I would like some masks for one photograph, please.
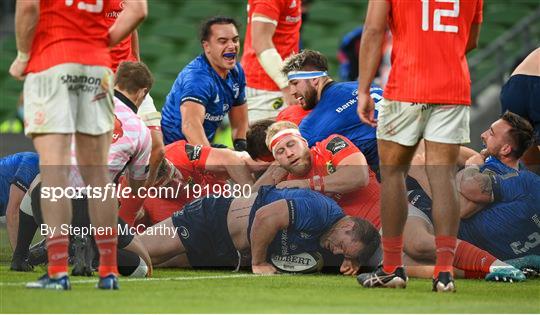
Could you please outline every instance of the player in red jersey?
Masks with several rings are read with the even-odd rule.
[[[237,152],[227,149],[214,148],[206,146],[189,144],[184,139],[170,144],[165,147],[165,158],[160,168],[156,186],[165,187],[174,187],[175,196],[162,196],[158,198],[146,198],[142,206],[152,225],[167,218],[180,209],[188,202],[196,198],[208,195],[216,191],[232,190],[224,186],[229,178],[241,187],[253,185],[253,178],[251,172],[264,167],[264,163],[259,162],[257,166],[241,152]],[[120,215],[128,224],[133,225],[138,207],[132,207],[126,208],[126,203],[136,202],[131,199],[122,200]]]
[[[293,123],[298,126],[299,126],[304,117],[305,117],[312,111],[303,109],[301,105],[292,105],[280,111],[277,117],[276,116],[276,121],[289,121]]]
[[[381,212],[383,231],[383,266],[373,273],[359,275],[359,282],[366,287],[405,287],[407,280],[402,261],[403,229],[407,216],[407,203],[404,181],[417,145],[421,138],[425,139],[426,168],[432,190],[437,254],[434,273],[433,291],[455,292],[452,270],[459,218],[459,208],[455,183],[455,168],[460,144],[469,142],[470,79],[465,53],[476,47],[482,18],[482,0],[449,0],[444,2],[428,0],[414,2],[393,0],[381,1],[369,1],[360,53],[360,76],[358,94],[358,112],[363,122],[376,126],[381,169],[382,187]],[[392,68],[384,93],[384,101],[379,110],[378,123],[374,117],[374,105],[369,93],[370,84],[377,70],[381,55],[381,48],[387,24],[393,35]]]
[[[152,97],[147,93],[143,102],[137,111],[137,115],[142,119],[151,132],[152,142],[152,152],[150,158],[150,165],[147,186],[152,184],[156,177],[157,170],[164,156],[164,151],[163,136],[161,132],[161,113],[156,108]],[[112,66],[111,68],[115,74],[119,64],[123,61],[140,61],[139,48],[138,32],[135,30],[118,44],[111,49]],[[109,11],[104,12],[108,26],[112,26],[120,15],[125,6],[125,0],[111,0]]]
[[[104,188],[110,181],[107,165],[108,152],[114,121],[112,97],[113,89],[110,49],[131,33],[147,14],[146,0],[126,1],[126,8],[114,25],[108,27],[103,13],[109,10],[110,2],[101,0],[91,2],[72,0],[58,1],[18,0],[16,10],[15,23],[18,54],[10,68],[10,74],[18,79],[26,78],[24,88],[25,110],[25,133],[32,136],[34,145],[40,156],[40,171],[44,187],[67,187],[71,161],[70,146],[75,134],[77,162],[86,185]],[[47,274],[34,283],[29,283],[28,287],[62,290],[70,289],[67,260],[69,236],[61,232],[61,225],[70,223],[71,205],[67,198],[62,198],[55,202],[42,198],[44,223],[49,227],[47,239],[49,265]],[[102,227],[107,232],[94,236],[101,254],[99,271],[100,277],[98,287],[104,289],[118,289],[116,255],[116,198],[107,198],[102,202],[92,198],[89,203],[93,226]]]
[[[248,14],[248,21],[244,46],[244,54],[241,62],[244,69],[247,81],[246,95],[249,108],[249,118],[250,122],[257,120],[276,117],[283,104],[290,105],[299,103],[290,93],[287,79],[280,71],[284,59],[299,50],[299,42],[301,22],[301,0],[248,0],[247,10]]]
[[[275,123],[268,128],[266,136],[266,144],[281,167],[287,171],[286,176],[276,181],[272,178],[267,184],[277,184],[277,188],[310,188],[333,197],[344,210],[345,214],[362,218],[367,220],[377,228],[380,228],[379,205],[380,190],[375,175],[367,166],[366,159],[358,148],[349,140],[343,136],[335,134],[309,148],[305,139],[301,136],[297,126],[291,122],[284,121]],[[256,183],[260,185],[269,178],[270,172]]]

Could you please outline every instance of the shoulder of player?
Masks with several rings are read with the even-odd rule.
[[[349,139],[348,139],[344,136],[337,134],[332,134],[330,136],[318,143],[318,146],[334,155],[343,150],[352,146],[354,146],[353,145]]]

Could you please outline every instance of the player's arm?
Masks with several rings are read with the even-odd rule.
[[[285,104],[290,105],[296,104],[299,102],[291,95],[287,77],[281,72],[283,60],[279,53],[276,49],[272,40],[278,23],[277,20],[265,15],[258,13],[254,13],[251,18],[251,30],[252,46],[256,53],[259,62],[269,77],[273,80],[283,93]]]
[[[148,8],[146,0],[124,0],[125,6],[121,13],[118,17],[113,25],[109,29],[109,47],[114,47],[119,43],[127,36],[131,33],[135,31],[138,25],[147,17],[148,13]]]
[[[276,269],[266,261],[268,247],[278,231],[287,228],[289,225],[289,210],[286,200],[278,200],[259,209],[256,214],[252,225],[250,238],[251,242],[252,268],[253,273],[263,274],[272,273],[276,273]]]
[[[232,107],[228,115],[231,126],[231,130],[235,151],[246,151],[247,147],[246,136],[248,128],[248,115],[247,104],[246,103]]]
[[[16,185],[12,183],[10,186],[8,203],[6,210],[6,218],[7,230],[9,239],[12,249],[15,249],[17,243],[17,239],[19,220],[19,208],[25,194],[25,191]]]
[[[479,37],[480,39],[480,34],[481,24],[477,23],[479,24],[472,24],[471,27],[468,40],[467,43],[466,49],[466,53],[478,47]]]
[[[141,60],[140,57],[139,40],[138,35],[138,31],[135,29],[132,34],[131,41],[131,45],[132,53],[136,58],[139,62]]]
[[[368,6],[366,18],[363,30],[360,50],[359,55],[359,69],[358,92],[358,114],[363,122],[375,126],[376,122],[374,116],[374,102],[370,95],[370,86],[375,76],[381,60],[382,52],[382,46],[384,41],[387,24],[387,17],[390,9],[390,5],[388,1],[370,0]]]
[[[236,154],[238,153],[228,149],[210,148],[209,153],[205,164],[205,170],[212,172],[227,172],[231,179],[236,183],[242,185],[253,185],[253,179],[249,168],[241,157]]]
[[[284,169],[276,162],[273,162],[263,174],[255,183],[253,188],[256,192],[261,186],[268,185],[275,185],[283,181],[289,173]]]
[[[470,166],[459,172],[456,178],[458,189],[463,196],[469,200],[476,203],[487,204],[493,202],[494,198],[493,189],[493,179],[491,175],[481,173],[479,168],[476,166]]]
[[[188,143],[196,145],[199,144],[203,145],[210,146],[210,144],[206,136],[203,126],[204,119],[206,111],[204,106],[199,103],[191,101],[186,101],[181,104],[180,108],[182,119],[182,127],[181,125],[183,135],[187,138]]]
[[[29,55],[35,31],[39,18],[39,0],[17,0],[15,16],[15,26],[16,42],[18,53],[16,58],[11,65],[9,71],[14,78],[21,80],[24,78],[23,73],[27,66],[28,61],[30,57]]]
[[[152,186],[156,179],[158,170],[165,155],[165,152],[162,134],[160,130],[150,130],[151,140],[152,138],[152,144],[150,157],[149,162],[149,173],[147,181],[146,186]]]
[[[143,259],[146,264],[148,268],[147,277],[151,277],[153,269],[152,268],[152,264],[150,256],[147,249],[146,248],[143,244],[141,240],[139,235],[134,235],[134,236],[131,242],[125,247],[124,248],[125,250],[130,251],[136,254]]]

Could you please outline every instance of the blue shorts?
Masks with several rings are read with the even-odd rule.
[[[172,219],[172,223],[177,229],[179,237],[185,249],[189,262],[192,267],[236,267],[238,263],[238,253],[228,231],[227,218],[228,211],[233,198],[215,197],[208,197],[195,200],[188,204],[181,210],[173,214]]]
[[[525,118],[533,125],[535,136],[535,143],[540,146],[540,76],[536,76],[517,74],[519,75],[514,75],[506,82],[502,88],[500,96],[500,100],[502,107],[502,113],[508,110]]]

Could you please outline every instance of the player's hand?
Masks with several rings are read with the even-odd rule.
[[[356,275],[360,269],[360,265],[356,260],[352,260],[346,257],[340,267],[340,272],[344,275]]]
[[[288,106],[295,105],[299,103],[295,96],[290,93],[290,87],[288,86],[281,90],[283,95],[283,100],[286,106]]]
[[[12,62],[12,63],[10,67],[9,72],[11,76],[18,80],[24,80],[25,76],[24,75],[24,71],[27,67],[28,61],[22,61],[21,59],[17,58]]]
[[[375,128],[377,127],[377,122],[375,118],[375,106],[374,102],[369,93],[362,93],[358,92],[358,103],[357,112],[362,122],[371,126]]]
[[[273,180],[275,184],[282,182],[286,177],[289,174],[287,170],[286,170],[280,166],[277,165],[272,171],[271,175]]]
[[[270,166],[272,162],[268,162],[260,160],[253,160],[249,154],[245,151],[234,151],[237,156],[244,161],[249,168],[252,172],[264,171],[265,170]]]
[[[289,180],[287,181],[283,181],[276,185],[276,188],[280,189],[287,188],[310,188],[309,181],[310,180]]]
[[[272,265],[266,262],[261,264],[256,265],[252,265],[252,272],[255,274],[275,274],[277,273],[277,269]]]
[[[465,166],[478,165],[483,165],[484,163],[485,157],[481,154],[476,154],[467,159],[466,163],[465,161]]]

